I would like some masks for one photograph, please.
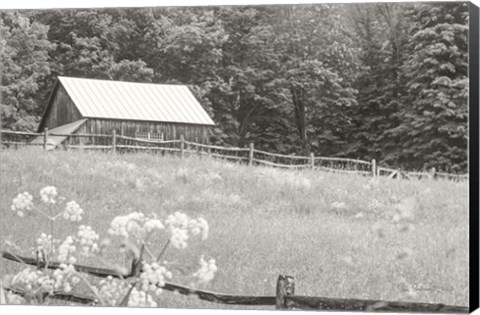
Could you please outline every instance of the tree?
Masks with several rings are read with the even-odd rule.
[[[38,117],[41,113],[41,95],[45,87],[43,80],[50,74],[49,53],[54,47],[47,37],[48,27],[40,23],[30,20],[26,15],[13,11],[0,12],[0,53],[1,77],[2,81],[0,89],[2,96],[0,107],[0,113],[2,117],[2,127],[6,129],[35,131]]]
[[[407,120],[400,130],[403,134],[403,146],[404,150],[401,162],[412,167],[434,167],[452,172],[458,172],[467,170],[468,99],[468,4],[464,3],[426,4],[416,5],[411,14],[412,19],[415,23],[410,35],[409,50],[409,56],[404,65],[404,76],[408,80],[407,85],[408,91],[411,96],[408,100],[410,105],[405,112]]]
[[[276,58],[275,62],[270,61],[271,69],[276,75],[275,81],[284,106],[291,109],[291,114],[298,134],[302,154],[308,155],[312,145],[317,153],[327,153],[325,149],[333,143],[339,143],[338,139],[343,137],[345,133],[345,128],[337,129],[332,126],[345,126],[337,123],[344,118],[341,112],[345,108],[356,104],[355,91],[352,86],[357,64],[354,51],[351,46],[351,39],[343,29],[339,12],[341,6],[330,5],[314,6],[286,6],[276,12],[271,21],[271,25],[258,28],[256,37],[257,45],[263,46],[267,55]],[[331,118],[329,122],[323,119],[327,116]]]
[[[402,149],[398,144],[398,139],[390,131],[398,127],[402,121],[403,97],[405,93],[405,85],[401,76],[407,42],[408,24],[405,13],[410,4],[353,4],[347,7],[346,15],[351,31],[356,35],[355,39],[361,50],[359,54],[362,66],[354,86],[360,91],[357,98],[360,105],[349,110],[354,126],[350,137],[353,141],[344,154],[369,160],[374,158],[383,164],[394,165]]]

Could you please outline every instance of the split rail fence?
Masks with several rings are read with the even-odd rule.
[[[214,303],[229,305],[260,306],[273,306],[277,309],[283,310],[292,309],[317,310],[329,310],[383,312],[414,312],[437,313],[468,313],[470,308],[463,306],[456,306],[440,304],[394,301],[367,300],[357,299],[345,299],[296,295],[294,278],[290,276],[280,275],[277,280],[275,296],[256,296],[234,295],[198,290],[167,282],[161,288],[167,291],[175,292],[184,295],[195,296],[202,300]],[[131,271],[126,274],[121,274],[115,270],[75,264],[75,271],[97,277],[104,278],[109,276],[122,279],[137,278],[141,272],[142,262],[133,260],[131,266]],[[34,266],[40,269],[60,269],[60,263],[56,262],[47,263],[36,258],[19,256],[7,251],[1,251],[3,259]],[[52,294],[46,293],[41,298],[46,298],[62,300],[87,305],[95,305],[100,302],[93,297],[74,293],[58,292]],[[14,287],[6,287],[5,290],[24,297],[27,293]]]
[[[46,149],[50,149],[49,137],[66,137],[62,145],[64,149],[71,150],[79,149],[84,150],[96,150],[109,151],[115,153],[138,152],[147,152],[161,154],[174,154],[179,155],[183,158],[194,155],[213,157],[250,165],[261,165],[287,169],[311,169],[323,171],[350,174],[359,174],[365,176],[387,176],[391,178],[420,179],[427,178],[444,179],[456,181],[469,181],[469,174],[453,174],[438,172],[433,168],[426,172],[408,172],[401,170],[384,167],[377,165],[376,160],[366,161],[356,159],[333,157],[319,157],[312,154],[308,156],[298,156],[273,153],[255,149],[253,142],[248,148],[229,147],[209,145],[186,141],[182,136],[177,140],[166,140],[135,138],[117,135],[115,131],[110,135],[82,134],[53,134],[46,129],[41,133],[35,133],[4,130],[0,130],[2,147],[16,147],[28,145],[37,145]],[[44,138],[43,141],[31,141],[40,137]]]

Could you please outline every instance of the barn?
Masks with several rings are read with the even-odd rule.
[[[47,128],[51,134],[106,134],[111,135],[114,129],[117,134],[129,137],[168,140],[179,139],[183,134],[184,140],[200,143],[208,143],[209,131],[215,124],[187,87],[183,85],[165,85],[66,77],[58,77],[39,125],[38,132],[42,132]],[[67,137],[52,137],[55,146],[64,141]]]

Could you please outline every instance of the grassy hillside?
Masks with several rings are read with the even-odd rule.
[[[280,273],[296,277],[296,294],[333,297],[406,300],[463,305],[468,305],[468,184],[443,181],[411,181],[380,178],[375,181],[370,178],[308,171],[285,171],[261,167],[252,167],[199,158],[182,159],[141,154],[129,155],[95,154],[64,152],[47,153],[34,147],[16,151],[3,151],[1,158],[1,246],[29,256],[40,233],[49,231],[49,226],[34,216],[16,217],[10,209],[11,200],[19,193],[29,191],[38,200],[38,192],[43,186],[52,185],[69,200],[76,200],[85,211],[83,224],[89,224],[102,236],[107,236],[106,231],[113,217],[133,211],[154,212],[162,218],[175,211],[182,211],[193,217],[203,216],[210,224],[210,237],[204,242],[193,242],[186,251],[168,249],[166,259],[172,262],[190,262],[194,267],[182,266],[175,270],[173,282],[189,284],[184,276],[197,269],[198,256],[215,257],[219,269],[214,280],[206,289],[230,294],[274,295],[276,279]],[[161,305],[167,307],[225,307],[167,293],[161,297]],[[55,225],[55,235],[66,236],[76,225],[62,224]],[[15,272],[15,264],[2,262],[2,274]],[[397,222],[399,209],[408,214]],[[114,257],[109,261],[118,262],[120,257]]]

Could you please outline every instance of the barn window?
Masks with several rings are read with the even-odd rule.
[[[162,133],[152,133],[140,132],[136,132],[135,134],[135,138],[144,139],[158,140],[163,141],[164,139],[164,134]]]

